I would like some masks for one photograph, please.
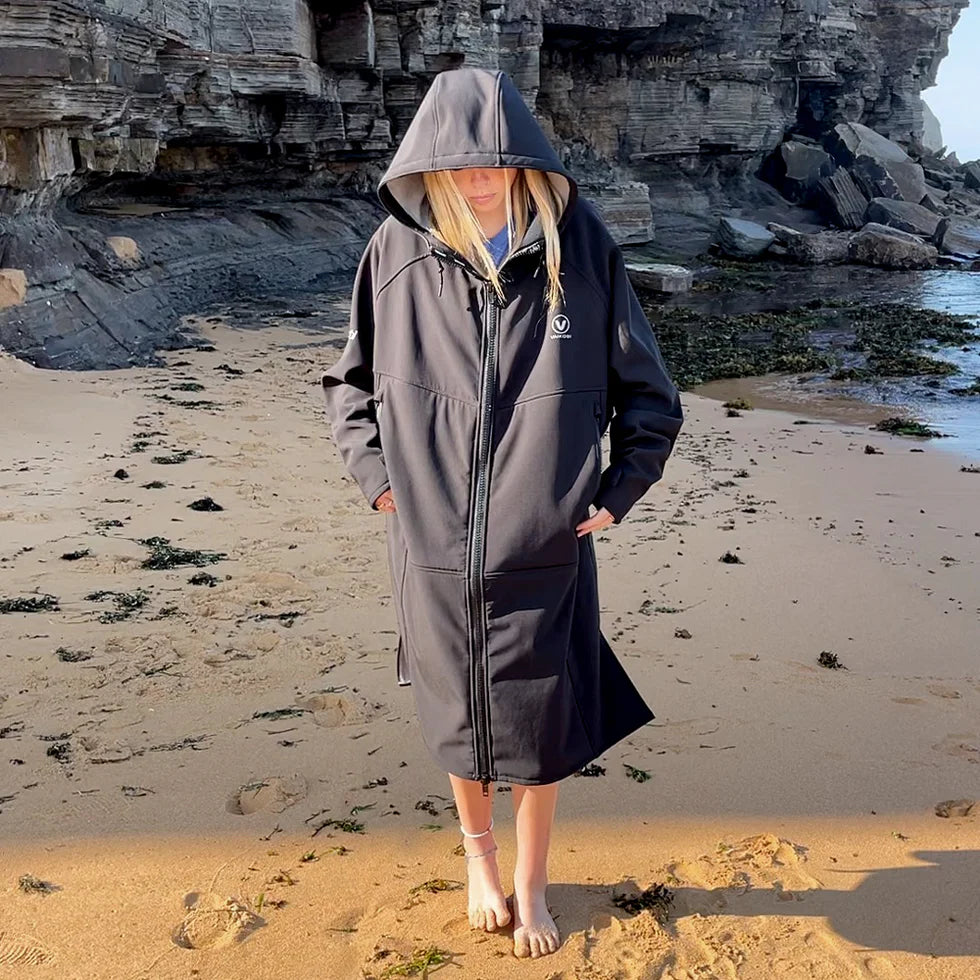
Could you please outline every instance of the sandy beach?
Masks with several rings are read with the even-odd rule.
[[[667,473],[622,523],[597,536],[604,633],[658,717],[597,761],[605,772],[563,782],[552,843],[549,900],[564,941],[556,954],[531,961],[513,958],[511,934],[471,932],[465,915],[465,871],[450,786],[421,746],[410,688],[395,685],[396,632],[382,522],[344,471],[329,435],[317,380],[345,341],[344,295],[330,294],[309,316],[188,318],[212,349],[167,351],[168,367],[57,373],[0,355],[3,452],[0,461],[0,600],[34,599],[39,609],[0,613],[0,978],[382,980],[427,949],[438,960],[427,975],[483,980],[727,980],[892,978],[958,980],[980,977],[980,805],[980,725],[980,472],[980,460],[852,423],[757,407],[730,418],[719,401],[685,392],[686,423]],[[515,844],[508,786],[499,784],[495,809],[502,877],[508,891]],[[660,885],[667,914],[621,907]]]

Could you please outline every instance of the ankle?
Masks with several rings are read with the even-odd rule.
[[[463,837],[463,848],[465,853],[470,854],[478,854],[494,846],[496,842],[492,831],[475,838]]]
[[[524,873],[519,870],[515,870],[513,881],[515,893],[526,898],[544,895],[549,883],[546,872]]]

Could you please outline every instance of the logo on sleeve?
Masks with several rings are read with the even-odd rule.
[[[352,340],[357,336],[357,332],[356,328],[351,328],[348,333],[348,340]]]
[[[551,331],[550,335],[551,339],[562,339],[570,337],[570,320],[563,314],[558,314],[551,320]]]

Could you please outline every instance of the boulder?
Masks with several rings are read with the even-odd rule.
[[[659,263],[644,263],[626,262],[627,274],[634,285],[663,293],[675,293],[689,291],[693,284],[693,273],[684,267],[676,265]]]
[[[807,265],[819,265],[846,262],[849,258],[849,245],[851,237],[847,232],[825,231],[813,234],[802,234],[795,237],[786,244],[786,250],[789,257],[799,263]]]
[[[927,182],[935,188],[939,188],[947,191],[952,188],[953,182],[949,174],[943,171],[926,167],[924,170],[924,175]]]
[[[969,189],[974,190],[980,190],[980,161],[972,161],[963,165],[961,169],[963,173],[965,186]]]
[[[865,215],[866,221],[874,222],[927,238],[932,237],[939,222],[939,215],[920,204],[888,198],[874,198],[869,202]]]
[[[957,216],[943,217],[939,222],[932,239],[942,253],[948,255],[971,259],[980,257],[980,222]]]
[[[783,225],[776,222],[769,222],[766,227],[775,237],[776,241],[780,244],[785,245],[789,243],[792,239],[802,237],[804,233],[788,226]]]
[[[826,148],[840,166],[847,167],[868,198],[881,197],[898,198],[915,203],[920,202],[926,190],[923,168],[917,163],[897,144],[860,123],[843,123],[836,126],[826,139]]]
[[[654,228],[650,198],[650,189],[647,184],[636,181],[619,181],[598,186],[584,185],[583,190],[598,209],[609,231],[618,244],[632,244],[649,242],[653,236]]]
[[[799,202],[806,201],[816,189],[820,179],[831,174],[836,167],[830,155],[821,147],[794,140],[789,140],[781,144],[774,156],[773,165],[772,181],[787,199]]]
[[[923,242],[915,236],[894,228],[875,223],[869,223],[863,229],[852,236],[849,244],[848,257],[853,262],[894,269],[920,269],[934,266],[938,258],[938,251],[935,246]]]
[[[763,226],[755,222],[737,218],[721,217],[717,234],[717,240],[722,251],[731,256],[743,258],[759,256],[775,241],[775,236]]]
[[[818,184],[818,202],[825,213],[833,223],[842,228],[860,228],[865,223],[864,216],[867,206],[868,200],[845,169],[839,169],[827,177],[821,178]]]

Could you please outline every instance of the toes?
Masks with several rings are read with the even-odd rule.
[[[494,931],[497,927],[497,923],[495,910],[491,908],[487,910],[485,914],[486,930],[489,931]]]
[[[515,936],[514,947],[514,954],[519,957],[526,957],[530,955],[530,949],[527,937],[525,933],[521,932]]]

